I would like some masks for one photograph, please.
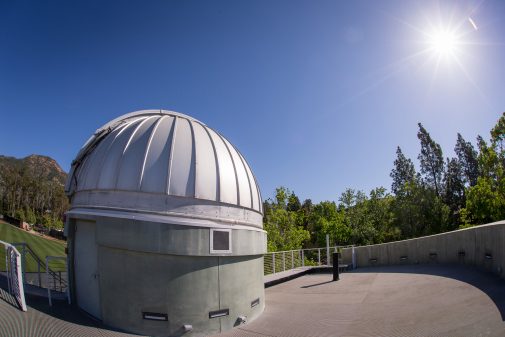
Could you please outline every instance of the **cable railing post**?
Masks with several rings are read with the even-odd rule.
[[[330,253],[329,238],[329,234],[327,234],[326,237],[326,248],[327,262],[327,266],[330,266]]]
[[[11,285],[10,268],[8,252],[8,246],[5,246],[5,250],[6,264],[6,271],[8,287],[8,292],[11,293]]]
[[[287,270],[286,269],[285,258],[285,252],[283,252],[282,257],[283,257],[282,262],[283,260],[283,271]]]
[[[277,273],[276,272],[275,263],[275,253],[272,253],[272,264],[273,274]]]
[[[320,255],[321,252],[319,247],[318,249],[318,266],[322,265],[321,264],[321,255],[320,257],[321,253]]]
[[[291,254],[291,269],[292,269],[296,268],[294,266],[294,252],[292,249]]]
[[[49,260],[47,256],[46,258],[46,276],[47,288],[48,294],[49,306],[52,306],[51,292],[50,288],[49,277],[49,269],[48,264],[49,266]]]
[[[37,267],[38,279],[38,286],[41,287],[41,280],[40,267],[40,263],[37,263]]]
[[[352,249],[352,268],[355,269],[356,269],[356,261],[355,248],[353,244]]]
[[[302,248],[301,253],[302,267],[304,267],[305,266],[304,261],[304,251]]]
[[[26,283],[27,283],[26,274],[26,242],[25,244],[24,242],[22,251],[23,257],[23,263],[22,267],[23,273],[23,282]]]

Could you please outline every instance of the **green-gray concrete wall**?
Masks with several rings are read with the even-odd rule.
[[[364,267],[378,265],[414,264],[423,263],[457,263],[473,265],[497,274],[501,277],[505,278],[503,270],[505,263],[505,220],[485,225],[419,238],[374,245],[355,247],[357,267]],[[349,255],[351,249],[343,249],[343,255]]]
[[[232,240],[233,254],[209,254],[209,228],[205,228],[99,217],[92,217],[87,219],[96,221],[96,238],[98,258],[99,296],[101,319],[105,324],[125,331],[156,336],[202,336],[227,330],[239,324],[238,316],[246,316],[248,321],[253,320],[264,311],[263,258],[264,231],[232,230]],[[143,319],[142,312],[162,313],[168,315],[168,321],[155,321]],[[229,308],[229,316],[209,319],[209,312]],[[72,247],[75,237],[79,232],[69,228],[69,247]],[[83,258],[77,256],[70,249],[69,260]],[[185,332],[182,327],[187,324],[193,327],[193,331]],[[252,302],[259,298],[259,305],[251,306]],[[70,227],[75,226],[75,219],[70,221]]]

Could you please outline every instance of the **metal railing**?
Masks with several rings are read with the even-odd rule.
[[[21,259],[23,274],[23,282],[27,284],[49,289],[60,292],[66,292],[68,286],[67,283],[66,261],[59,263],[64,265],[64,271],[53,269],[32,250],[28,244],[23,242],[21,243],[13,243],[12,245],[17,247],[21,255]],[[35,265],[37,271],[31,272],[26,271],[28,264]],[[66,260],[66,257],[62,257],[58,260]]]
[[[340,251],[347,248],[351,248],[351,257],[349,261],[344,261],[342,257],[340,263],[344,262],[350,265],[354,265],[354,246],[334,246],[330,247],[292,250],[287,251],[271,252],[264,254],[264,275],[274,274],[277,273],[302,267],[315,266],[329,266],[333,264],[332,253]]]
[[[7,281],[8,289],[9,294],[14,297],[19,306],[22,311],[27,311],[26,301],[25,300],[24,289],[21,264],[21,255],[16,248],[12,245],[6,242],[0,241],[0,244],[5,247],[5,264]]]
[[[66,267],[67,260],[65,256],[46,256],[45,271],[46,269],[46,276],[49,280],[51,269],[49,265],[51,261],[63,261]],[[71,300],[70,295],[68,284],[68,273],[64,273],[67,275],[67,278],[64,282],[66,290],[66,295],[68,303],[71,304]],[[48,295],[49,305],[52,306],[52,300],[51,289],[47,286],[47,291]],[[60,287],[60,291],[62,291],[62,284],[61,271],[59,275]],[[55,281],[55,286],[54,286],[56,289],[56,283]],[[52,280],[55,280],[54,276]]]

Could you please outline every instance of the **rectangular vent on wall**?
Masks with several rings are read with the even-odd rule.
[[[232,240],[231,233],[232,235],[231,229],[215,229],[213,227],[210,231],[210,253],[216,254],[223,253],[232,253]]]
[[[251,308],[256,306],[260,304],[260,298],[258,298],[256,299],[251,302]]]
[[[168,321],[168,315],[164,313],[143,312],[142,312],[143,319],[149,320],[162,321]]]
[[[222,317],[230,315],[229,314],[229,309],[221,309],[223,310],[218,310],[209,312],[209,319]]]

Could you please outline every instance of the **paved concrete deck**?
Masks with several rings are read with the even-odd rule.
[[[457,266],[429,265],[363,268],[340,275],[340,282],[331,282],[331,274],[315,274],[305,275],[284,283],[266,289],[266,308],[264,314],[254,321],[217,336],[222,337],[240,336],[244,337],[327,336],[386,336],[390,337],[427,336],[439,337],[490,336],[505,336],[505,282],[492,274],[484,273],[472,268]],[[23,313],[9,303],[9,296],[0,290],[0,336],[132,336],[103,327],[63,302],[59,302],[52,308],[48,307],[46,299],[28,296],[28,312]]]
[[[306,275],[266,289],[266,308],[264,314],[254,321],[217,336],[221,337],[310,336],[382,336],[386,337],[429,336],[447,337],[482,336],[505,336],[505,282],[492,275],[469,268],[454,266],[428,265],[405,266],[361,269],[340,275],[340,282],[330,282],[332,275],[324,274]]]

